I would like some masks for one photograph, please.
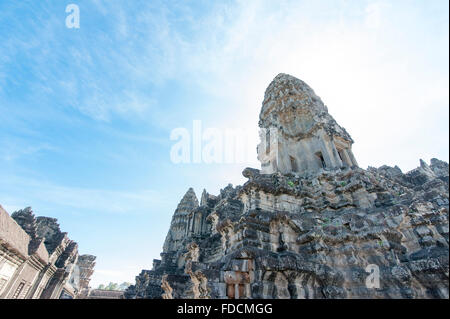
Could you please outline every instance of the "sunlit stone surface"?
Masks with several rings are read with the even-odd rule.
[[[262,165],[261,170],[248,168],[242,172],[248,180],[243,186],[227,186],[216,196],[203,192],[199,203],[193,189],[189,189],[176,210],[159,260],[154,260],[152,270],[143,270],[136,278],[136,283],[125,292],[125,298],[448,298],[448,249],[449,169],[447,163],[432,158],[430,165],[422,161],[417,169],[404,173],[397,167],[359,168],[351,150],[353,141],[345,129],[336,123],[319,97],[302,81],[286,74],[279,74],[267,88],[260,116],[261,142],[258,146],[258,157]],[[379,268],[379,287],[373,282],[366,269]]]

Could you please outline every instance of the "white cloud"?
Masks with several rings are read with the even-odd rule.
[[[294,2],[279,7],[265,1],[251,2],[236,2],[229,7],[218,6],[212,14],[198,24],[208,26],[207,30],[189,42],[179,42],[179,37],[166,38],[168,55],[175,56],[174,61],[184,61],[177,70],[179,78],[192,74],[192,79],[208,92],[224,99],[223,109],[215,109],[204,117],[220,122],[224,126],[256,126],[264,90],[275,75],[281,72],[289,73],[306,81],[327,104],[330,112],[340,124],[346,127],[356,142],[355,152],[362,166],[396,163],[405,170],[416,168],[420,152],[430,149],[434,155],[448,161],[448,145],[441,144],[429,149],[429,142],[420,138],[423,134],[431,129],[440,137],[448,135],[448,120],[438,123],[432,121],[436,116],[443,119],[448,117],[448,71],[441,66],[448,64],[439,50],[448,50],[441,44],[448,43],[448,31],[445,42],[432,37],[424,29],[425,18],[417,19],[417,10],[403,5],[393,8],[382,2],[373,2],[367,6],[367,10],[349,9],[346,20],[335,18],[339,10],[323,12],[323,2],[317,5]],[[419,43],[423,40],[436,47],[433,53]],[[405,36],[415,30],[423,30],[416,38]],[[174,47],[179,48],[178,55],[169,50]],[[367,22],[377,29],[365,28]],[[219,22],[210,24],[212,18]],[[389,9],[389,14],[382,14]]]
[[[379,28],[382,21],[382,13],[383,7],[387,5],[383,2],[372,2],[367,5],[365,9],[366,16],[365,19],[365,25],[370,28],[374,29]]]

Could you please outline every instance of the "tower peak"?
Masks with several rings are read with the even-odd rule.
[[[351,150],[353,140],[344,128],[338,125],[332,116],[328,113],[328,109],[307,83],[289,74],[279,73],[266,89],[259,119],[259,125],[261,129],[260,136],[261,142],[258,146],[258,158],[261,162],[263,173],[279,172],[284,173],[298,172],[358,166]]]
[[[176,212],[183,211],[190,211],[198,207],[199,205],[198,199],[193,188],[191,187],[190,187],[185,194],[178,205],[177,208]]]

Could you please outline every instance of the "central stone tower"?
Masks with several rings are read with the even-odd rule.
[[[257,146],[258,158],[261,163],[261,170],[263,174],[270,174],[276,172],[284,174],[297,172],[301,173],[313,171],[333,169],[344,167],[356,167],[357,163],[353,155],[351,147],[353,140],[343,127],[339,126],[330,114],[322,101],[306,83],[292,76],[285,74],[278,74],[266,90],[259,120],[261,143]]]
[[[285,74],[279,74],[266,90],[259,123],[262,132],[258,152],[263,169],[245,168],[242,174],[249,180],[241,186],[228,185],[216,196],[203,191],[200,202],[193,189],[189,189],[175,210],[160,260],[154,260],[152,270],[143,270],[136,278],[136,284],[129,287],[124,294],[125,298],[208,299],[270,299],[274,298],[317,299],[448,298],[448,182],[448,164],[434,158],[429,165],[422,161],[420,167],[404,174],[399,168],[386,166],[365,170],[358,167],[351,150],[352,140],[348,133],[329,115],[326,107],[309,86],[300,80]],[[380,286],[367,280],[379,270]]]

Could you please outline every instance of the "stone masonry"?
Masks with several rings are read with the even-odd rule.
[[[36,217],[30,207],[15,212],[10,216],[0,205],[0,299],[71,299],[88,294],[90,277],[92,275],[96,257],[91,255],[78,255],[78,244],[68,238],[67,233],[61,232],[57,219],[46,217]]]
[[[353,141],[350,136],[328,113],[327,108],[311,88],[302,81],[284,73],[275,78],[266,91],[259,121],[261,141],[258,147],[258,157],[261,162],[261,170],[246,167],[242,174],[249,180],[242,186],[227,185],[216,197],[203,191],[199,202],[193,189],[188,190],[175,211],[161,254],[161,260],[154,260],[152,270],[143,270],[136,278],[136,283],[124,293],[127,298],[448,298],[449,254],[448,242],[449,178],[449,164],[433,158],[430,165],[421,160],[418,168],[404,174],[398,167],[359,168],[351,149]]]

